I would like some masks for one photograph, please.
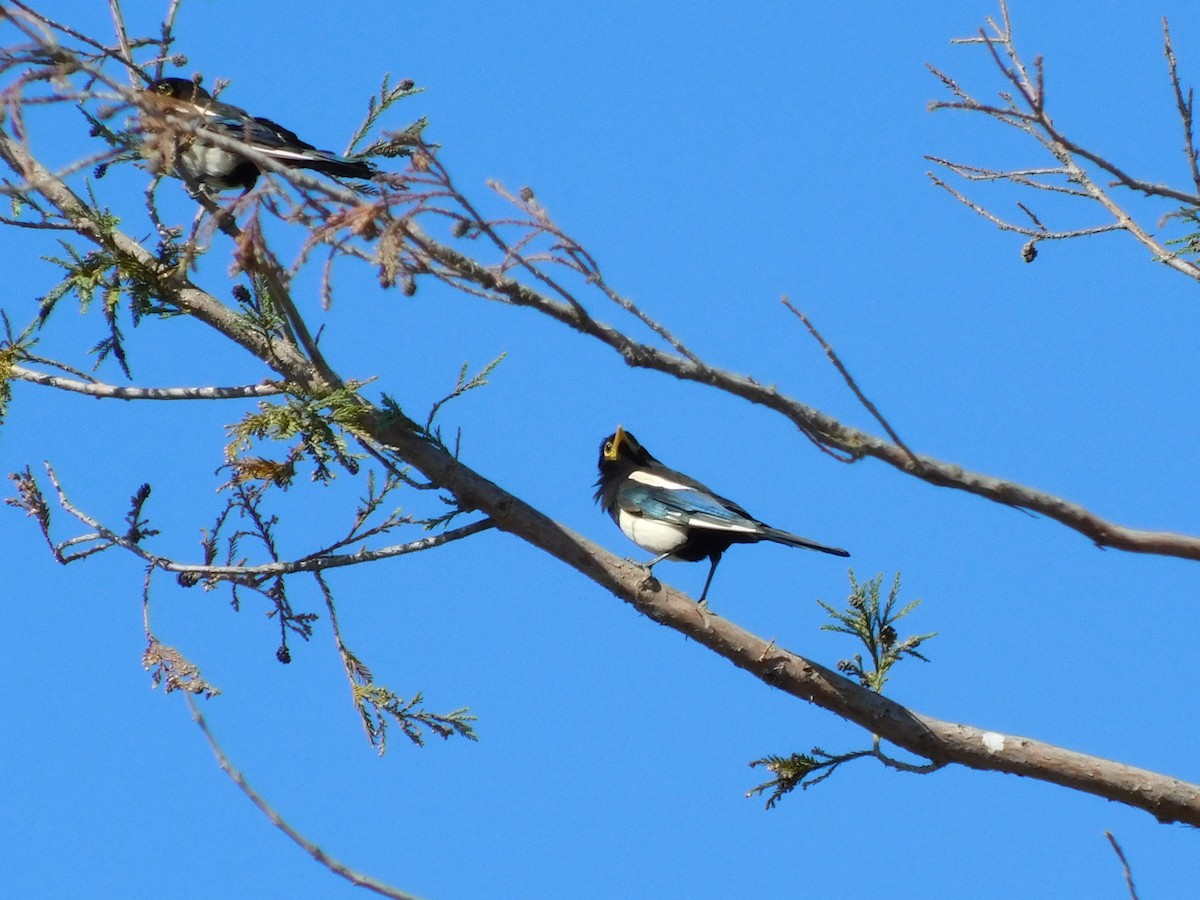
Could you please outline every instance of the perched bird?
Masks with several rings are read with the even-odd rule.
[[[287,167],[310,169],[334,176],[369,180],[375,173],[374,167],[365,160],[340,156],[314,147],[289,130],[266,118],[252,116],[242,109],[216,100],[203,88],[191,81],[179,78],[162,78],[151,83],[143,91],[148,109],[186,118],[193,127],[167,126],[153,116],[143,115],[143,127],[147,135],[151,158],[163,160],[163,167],[185,179],[218,191],[233,188],[248,190],[254,186],[261,171],[251,160],[231,149],[205,142],[203,132],[213,132],[242,142]]]
[[[602,442],[600,450],[596,500],[631,540],[647,551],[659,554],[645,566],[648,570],[665,558],[692,562],[708,557],[712,563],[698,603],[704,604],[716,568],[725,550],[735,543],[755,543],[763,540],[816,550],[843,557],[849,556],[848,551],[823,545],[769,526],[758,520],[734,502],[715,493],[700,482],[665,466],[639,444],[633,435],[620,428]]]

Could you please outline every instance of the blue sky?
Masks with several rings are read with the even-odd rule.
[[[927,61],[991,97],[1001,87],[980,50],[949,46],[997,11],[989,3],[912,3],[884,13],[853,4],[463,3],[435,7],[385,3],[330,15],[325,4],[257,4],[272,38],[245,34],[245,6],[193,1],[180,14],[181,74],[230,79],[225,99],[285,124],[316,145],[340,150],[385,71],[425,87],[386,123],[396,129],[423,115],[459,185],[495,211],[484,181],[531,186],[562,227],[590,248],[610,281],[714,363],[752,375],[854,425],[875,428],[778,297],[785,294],[810,315],[908,444],[921,452],[1055,493],[1129,526],[1195,533],[1200,526],[1194,475],[1200,319],[1192,286],[1121,235],[1048,246],[1027,266],[1017,237],[1001,234],[928,183],[926,153],[982,164],[1045,165],[1036,148],[998,126],[925,107],[941,94]],[[775,692],[511,538],[493,531],[454,546],[333,576],[344,638],[385,683],[438,709],[473,708],[481,741],[393,746],[379,759],[362,737],[325,621],[287,667],[274,661],[276,632],[259,607],[157,582],[153,626],[225,691],[205,712],[233,761],[289,821],[340,861],[430,898],[829,896],[1128,896],[1104,830],[1121,840],[1144,898],[1195,897],[1195,833],[1105,801],[1025,779],[953,769],[915,778],[861,763],[769,812],[743,794],[761,779],[745,762],[770,753],[864,747],[870,737],[828,714]],[[463,427],[463,458],[490,478],[612,550],[644,558],[590,502],[598,441],[622,422],[652,451],[778,526],[849,549],[857,575],[903,572],[905,596],[924,600],[909,628],[937,632],[925,663],[901,665],[888,692],[916,710],[1200,781],[1193,752],[1197,570],[1183,561],[1101,551],[1054,523],[905,478],[879,464],[838,465],[769,413],[658,374],[629,370],[612,354],[525,311],[487,306],[428,284],[412,299],[374,289],[373,273],[346,267],[331,314],[303,304],[326,328],[321,346],[346,377],[369,377],[417,414],[451,388],[459,366],[509,354],[487,388],[446,408],[444,424]],[[112,553],[63,570],[52,562],[32,524],[5,509],[0,681],[3,890],[15,896],[359,896],[277,833],[216,767],[182,700],[152,690],[142,668],[141,567]],[[224,430],[244,406],[113,404],[20,385],[0,445],[4,472],[50,459],[79,507],[116,522],[138,483],[151,481],[158,549],[197,560],[199,533],[215,516]],[[1072,2],[1011,7],[1021,47],[1046,57],[1048,103],[1060,128],[1147,178],[1187,185],[1181,139],[1161,51],[1160,16],[1170,16],[1184,78],[1200,81],[1200,32],[1180,1],[1150,7]],[[817,597],[838,603],[849,587],[843,561],[771,545],[733,549],[719,569],[709,600],[720,614],[830,666],[857,648],[823,631]],[[135,381],[153,385],[253,382],[265,373],[188,322],[169,320],[131,330]],[[300,481],[284,500],[293,555],[344,528],[357,486],[311,487]],[[23,319],[54,280],[42,235],[4,233],[5,308]],[[64,161],[89,151],[85,126],[39,113],[33,142]],[[81,353],[100,336],[99,320],[63,309],[45,351]],[[130,165],[97,186],[134,223],[147,175]],[[46,8],[104,36],[107,13],[68,2]],[[664,563],[658,576],[695,595],[706,567]],[[1097,211],[1042,205],[1063,226],[1096,224]],[[229,247],[218,239],[202,273],[223,286]],[[158,191],[180,222],[194,214],[179,185]],[[1171,208],[1132,202],[1151,228]]]

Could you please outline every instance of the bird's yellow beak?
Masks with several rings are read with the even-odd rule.
[[[625,440],[625,433],[622,427],[618,426],[610,445],[605,449],[604,458],[610,461],[614,461],[618,458],[622,442]]]

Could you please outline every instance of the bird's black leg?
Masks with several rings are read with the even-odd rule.
[[[652,568],[654,566],[669,556],[670,552],[669,551],[659,555],[649,562],[644,564],[643,567],[649,572]]]
[[[718,564],[721,558],[721,552],[715,552],[711,555],[712,563],[698,603],[700,605],[706,605],[706,597]]]

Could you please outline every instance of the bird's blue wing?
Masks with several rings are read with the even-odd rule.
[[[264,150],[287,147],[297,150],[310,150],[312,146],[303,141],[291,132],[269,121],[247,117],[225,116],[210,116],[207,122],[208,126],[230,137],[245,141]]]
[[[267,151],[276,148],[285,148],[299,151],[316,150],[313,146],[299,138],[295,133],[268,119],[252,116],[241,108],[213,99],[207,99],[198,102],[167,99],[166,103],[174,111],[199,116],[206,128],[249,143]]]
[[[339,175],[360,178],[369,178],[373,173],[369,164],[320,149],[298,137],[294,132],[266,117],[219,117],[211,120],[211,126],[230,136],[243,140],[286,165],[300,165]]]
[[[675,487],[659,484],[647,484],[629,480],[619,489],[617,500],[620,507],[628,512],[652,519],[686,526],[745,533],[761,533],[764,528],[761,524],[726,504],[713,494],[683,485]]]

